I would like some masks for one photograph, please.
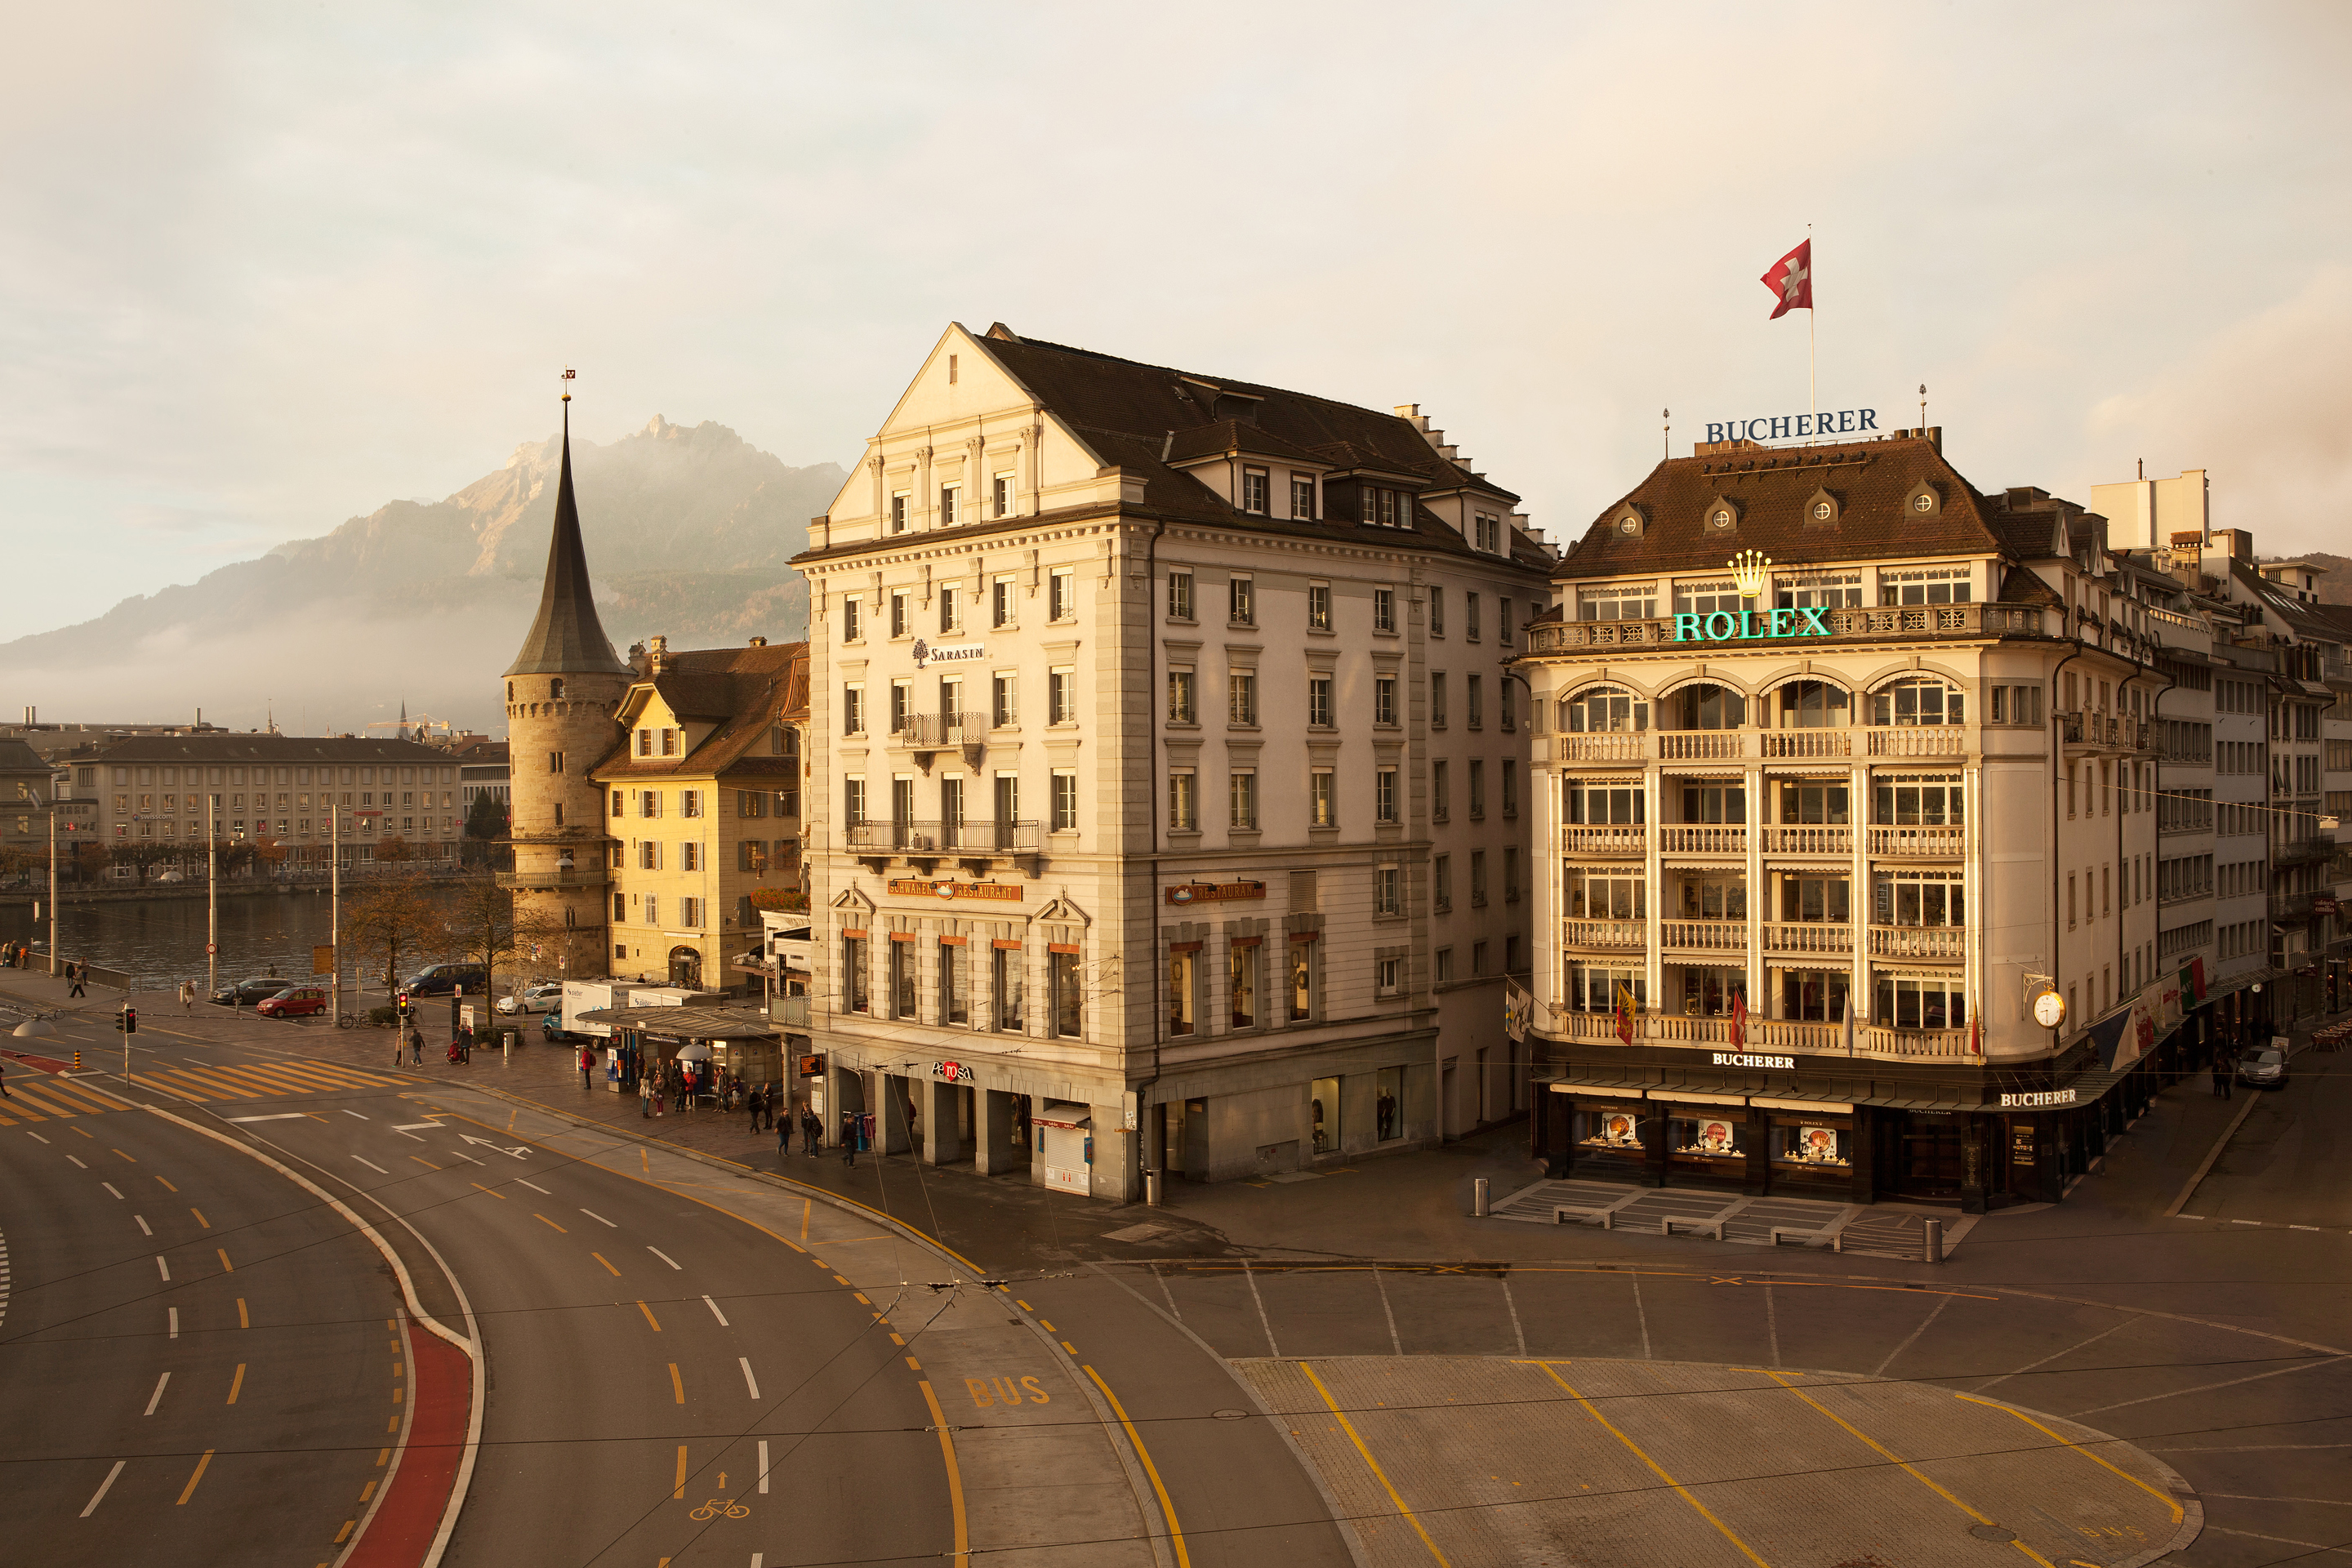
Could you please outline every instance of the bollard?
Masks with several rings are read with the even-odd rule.
[[[501,1031],[502,1057],[502,1067],[511,1067],[511,1051],[517,1037],[515,1030]]]
[[[1162,1190],[1163,1172],[1158,1169],[1149,1169],[1144,1172],[1147,1206],[1163,1206],[1163,1194]]]
[[[76,1072],[82,1069],[82,1052],[78,1048],[74,1053],[73,1066]]]
[[[1943,1238],[1943,1224],[1940,1219],[1929,1218],[1925,1221],[1923,1254],[1925,1262],[1939,1265],[1944,1259]]]
[[[1474,1217],[1488,1217],[1490,1213],[1490,1182],[1487,1177],[1474,1178]]]

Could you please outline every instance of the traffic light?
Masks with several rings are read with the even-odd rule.
[[[119,1013],[115,1022],[115,1026],[120,1033],[135,1034],[137,1026],[137,1016],[135,1009],[125,1005]]]
[[[396,1005],[399,1009],[404,1012],[407,1009],[409,1003],[409,994],[404,990],[398,993],[396,996]]]

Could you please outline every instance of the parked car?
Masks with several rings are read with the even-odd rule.
[[[256,1004],[255,1010],[258,1016],[287,1017],[324,1013],[329,1006],[328,993],[323,987],[305,985],[283,989]]]
[[[264,977],[243,980],[226,986],[215,993],[211,999],[214,1004],[234,1006],[254,1005],[288,989],[293,983],[283,977]]]
[[[510,1014],[515,1013],[539,1012],[560,1005],[563,994],[562,982],[540,982],[518,994],[499,998],[496,1005],[499,1012]]]
[[[480,994],[488,990],[488,976],[483,967],[478,964],[457,963],[431,965],[412,976],[404,983],[404,988],[412,996],[448,994],[461,987],[470,994]]]
[[[167,870],[159,874],[155,879],[160,884],[168,885],[184,883],[186,879],[184,873],[174,870]]]
[[[2263,1047],[2245,1053],[2236,1063],[2236,1075],[2238,1081],[2250,1087],[2263,1089],[2284,1088],[2287,1082],[2288,1069],[2286,1052],[2275,1047]]]

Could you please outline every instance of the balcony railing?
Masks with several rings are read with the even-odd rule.
[[[990,714],[984,710],[956,710],[933,713],[908,714],[888,739],[888,744],[900,747],[936,748],[982,743],[989,727]]]
[[[2315,894],[2313,890],[2289,893],[2272,893],[2269,901],[2271,918],[2277,920],[2301,920],[2310,916]]]
[[[1657,732],[1658,754],[1662,760],[1712,760],[1737,759],[1744,756],[1744,735],[1738,731],[1680,731]]]
[[[1850,955],[1853,952],[1853,926],[1843,922],[1812,921],[1765,922],[1762,927],[1761,942],[1767,952]]]
[[[1762,852],[1773,854],[1851,856],[1853,850],[1853,828],[1847,826],[1767,825],[1759,827]]]
[[[1870,853],[1874,857],[1956,858],[1964,853],[1965,827],[1958,826],[1874,826],[1868,829]]]
[[[1628,731],[1602,733],[1561,733],[1553,738],[1554,756],[1561,762],[1644,763],[1654,755],[1650,731]]]
[[[1661,950],[1744,953],[1748,945],[1748,923],[1745,921],[1716,920],[1675,920],[1661,921]]]
[[[1932,727],[1871,727],[1864,731],[1868,737],[1868,749],[1870,756],[1889,758],[1959,756],[1966,754],[1968,731],[1959,726],[1936,726]]]
[[[1667,824],[1659,826],[1662,851],[1668,854],[1745,855],[1747,847],[1747,827],[1743,825],[1689,825]]]
[[[902,822],[882,821],[848,824],[843,830],[844,847],[854,853],[898,855],[905,857],[1036,854],[1040,843],[1039,822],[1019,821],[963,823],[914,820]]]
[[[567,868],[523,869],[496,872],[495,880],[498,887],[517,890],[549,890],[602,886],[610,879],[611,873],[602,867]]]
[[[1845,757],[1852,754],[1851,734],[1848,731],[1827,729],[1798,729],[1765,731],[1761,736],[1761,755],[1767,758],[1815,758]]]
[[[1901,1029],[1874,1025],[1855,1026],[1854,1057],[1876,1058],[1965,1058],[1971,1054],[1968,1030]],[[1749,1018],[1740,1049],[1758,1053],[1779,1052],[1842,1057],[1846,1054],[1843,1027],[1840,1024]],[[1633,1020],[1634,1045],[1657,1044],[1723,1047],[1730,1045],[1728,1019],[1643,1013]],[[1546,1032],[1556,1037],[1591,1043],[1622,1043],[1613,1014],[1552,1011]]]
[[[1940,959],[1963,959],[1966,927],[1924,927],[1873,925],[1870,929],[1869,951],[1874,957]]]
[[[2136,751],[2151,749],[2147,723],[2107,713],[2062,711],[2056,715],[2060,722],[2062,740],[2067,745],[2099,746]]]
[[[1648,941],[1646,921],[1640,920],[1615,920],[1570,919],[1562,921],[1562,941],[1567,947],[1644,950]]]
[[[810,1027],[812,1013],[812,998],[805,995],[775,997],[772,1003],[770,1015],[772,1021],[789,1027]]]
[[[1843,640],[1885,639],[2039,633],[2042,627],[2042,611],[2011,606],[1972,604],[1964,605],[1838,609],[1816,612],[1832,637]],[[1643,620],[1561,622],[1528,627],[1528,653],[1537,656],[1576,653],[1594,648],[1676,647],[1721,654],[1759,647],[1819,646],[1795,634],[1807,624],[1803,616],[1790,616],[1789,636],[1778,639],[1763,637],[1724,642],[1678,638],[1676,618],[1671,616]],[[1769,612],[1763,612],[1753,625],[1769,631]]]
[[[1637,856],[1646,854],[1646,828],[1640,825],[1619,825],[1599,826],[1570,825],[1561,828],[1561,845],[1564,853],[1574,855]]]

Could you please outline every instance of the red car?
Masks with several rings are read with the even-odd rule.
[[[257,1016],[284,1017],[323,1013],[328,1008],[328,995],[322,987],[299,986],[286,989],[257,1004],[254,1010]]]

